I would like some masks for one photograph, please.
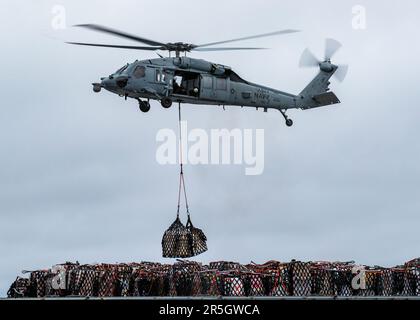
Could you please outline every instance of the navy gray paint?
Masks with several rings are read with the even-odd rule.
[[[340,102],[333,92],[328,92],[329,80],[338,67],[328,62],[323,62],[320,66],[320,73],[297,95],[288,93],[246,81],[240,78],[230,67],[209,62],[204,60],[187,57],[175,57],[173,58],[161,58],[138,61],[128,64],[123,71],[114,73],[107,77],[102,79],[101,83],[93,83],[94,91],[99,92],[103,88],[120,96],[138,99],[151,99],[160,100],[168,98],[175,102],[195,104],[228,105],[268,109],[269,108],[281,110],[296,108],[306,109],[319,107]],[[198,90],[196,95],[176,94],[173,89],[173,78],[175,74],[181,72],[189,72],[198,76],[196,86]],[[146,69],[143,77],[135,77],[134,71],[138,66],[142,66]],[[221,82],[218,87],[217,81]]]

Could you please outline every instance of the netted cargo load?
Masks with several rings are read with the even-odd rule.
[[[416,259],[415,259],[408,262],[404,265],[405,271],[405,276],[408,288],[410,288],[406,290],[413,295],[418,296],[420,296],[420,258]]]
[[[243,279],[245,292],[245,296],[268,296],[270,292],[270,275],[268,274],[262,273],[258,273],[248,272],[250,273],[245,273],[245,275]]]
[[[46,292],[47,282],[48,284],[51,282],[47,281],[50,277],[48,276],[51,274],[51,270],[36,270],[38,271],[34,271],[30,272],[29,283],[30,283],[30,287],[28,291],[30,297],[44,297],[46,296]]]
[[[244,274],[240,272],[236,271],[229,271],[231,272],[227,272],[221,273],[220,282],[219,286],[221,286],[221,291],[223,296],[227,296],[238,297],[245,296],[244,278]]]
[[[420,268],[420,258],[416,258],[416,259],[411,260],[405,263],[404,267],[415,268]]]
[[[170,292],[170,287],[171,265],[157,263],[147,262],[143,262],[133,267],[133,271],[131,279],[132,286],[130,286],[131,290],[133,296],[168,296]]]
[[[96,267],[98,286],[98,297],[110,297],[115,296],[116,292],[117,285],[118,273],[117,266],[110,264],[102,264]]]
[[[204,270],[194,272],[193,279],[193,286],[191,294],[193,296],[221,296],[222,292],[220,289],[220,274],[213,270],[208,270],[204,269]]]
[[[18,298],[29,297],[30,283],[30,279],[21,277],[17,277],[10,287],[6,295],[10,298]]]
[[[186,258],[194,256],[192,248],[193,241],[191,232],[183,225],[178,216],[177,218],[165,232],[162,239],[162,256],[168,258]]]
[[[310,266],[312,264],[298,261],[292,261],[289,265],[289,276],[291,279],[290,283],[291,287],[290,292],[295,296],[307,296],[311,294],[311,279]]]
[[[410,267],[405,269],[404,278],[404,290],[403,294],[407,296],[419,296],[420,294],[420,269],[418,268],[417,268]]]
[[[72,270],[76,269],[80,267],[79,263],[66,262],[61,264],[54,265],[51,269],[51,271],[48,275],[46,286],[46,296],[64,296],[71,295],[70,285],[71,279],[70,275]]]
[[[391,269],[392,275],[392,295],[395,296],[401,296],[406,293],[405,292],[404,287],[405,289],[405,269],[403,268],[397,267]]]
[[[195,256],[207,251],[207,245],[206,243],[207,239],[204,233],[201,229],[194,227],[191,221],[190,215],[188,215],[188,218],[186,226],[187,230],[190,232],[191,236],[191,246],[192,256]]]
[[[194,278],[195,280],[194,274],[203,270],[202,264],[196,262],[188,261],[179,261],[173,265],[172,272],[171,277],[172,275],[172,279],[171,295],[176,296],[189,296],[193,294],[194,284],[197,284],[197,282],[194,283]]]
[[[134,296],[165,296],[169,295],[170,284],[168,274],[156,271],[139,270],[135,274],[136,277],[134,281]]]
[[[83,265],[76,268],[71,268],[68,272],[68,290],[70,293],[70,295],[77,296],[96,296],[98,291],[99,282],[97,277],[98,273],[95,267],[88,265]]]
[[[372,267],[356,265],[352,262],[305,262],[293,260],[289,263],[272,261],[262,264],[251,263],[244,265],[237,262],[223,261],[210,262],[208,265],[186,260],[179,260],[173,264],[164,264],[153,262],[146,262],[122,264],[87,264],[83,265],[67,263],[48,269],[31,271],[28,278],[19,277],[13,282],[8,292],[9,298],[78,296],[89,297],[102,297],[203,296],[254,297],[264,296],[279,297],[286,296],[305,297],[314,296],[335,297],[339,296],[344,297],[355,296],[360,298],[378,296],[420,296],[420,268],[417,260],[392,268]]]
[[[131,290],[133,286],[131,279],[132,279],[133,272],[133,268],[131,265],[127,264],[121,264],[120,266],[119,264],[117,271],[117,275],[116,296],[126,297],[131,295],[130,294]]]
[[[352,281],[357,273],[353,273],[355,266],[352,262],[346,262],[342,263],[338,262],[332,263],[332,269],[329,270],[331,276],[333,288],[334,295],[337,296],[346,297],[354,295],[354,291]]]
[[[241,271],[247,271],[250,269],[246,268],[248,267],[237,262],[223,261],[216,261],[214,262],[210,262],[209,265],[209,269],[213,270],[226,271],[236,270]]]
[[[319,296],[333,296],[337,295],[336,292],[333,272],[335,271],[333,264],[329,263],[319,262],[318,263],[314,263],[310,271],[311,275],[311,294]]]
[[[253,263],[246,265],[248,269],[263,276],[263,283],[266,287],[266,296],[286,296],[290,295],[290,291],[291,287],[290,284],[289,267],[287,263],[280,263],[282,262],[272,260],[267,262],[264,264],[257,264]]]
[[[366,268],[365,275],[365,288],[356,290],[357,291],[357,295],[364,296],[382,296],[383,294],[384,289],[383,278],[383,274],[382,270],[380,270],[373,268]]]
[[[207,245],[206,243],[207,239],[204,233],[201,229],[194,227],[189,216],[186,226],[184,226],[177,215],[177,218],[165,232],[162,239],[162,256],[168,258],[187,258],[195,256],[207,251]]]
[[[393,287],[392,270],[390,269],[383,269],[382,271],[383,289],[382,295],[385,296],[392,296],[393,294]]]

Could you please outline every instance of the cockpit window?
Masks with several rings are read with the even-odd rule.
[[[165,71],[159,70],[161,69],[156,69],[156,81],[159,82],[166,82],[166,76]]]
[[[119,74],[126,70],[128,66],[128,64],[124,66],[116,71],[115,74]]]
[[[137,66],[135,69],[133,74],[135,78],[140,78],[145,76],[145,67],[143,66]]]

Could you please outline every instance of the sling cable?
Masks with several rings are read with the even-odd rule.
[[[179,102],[178,114],[179,132],[180,172],[179,177],[178,200],[176,218],[169,228],[165,232],[162,239],[162,256],[170,258],[187,258],[195,256],[207,251],[207,245],[206,243],[207,239],[203,231],[193,226],[189,209],[184,176],[183,157],[183,145],[181,125],[181,105]],[[183,193],[185,202],[185,206],[187,217],[187,222],[185,226],[180,219],[181,193]]]

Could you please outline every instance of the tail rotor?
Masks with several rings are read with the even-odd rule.
[[[301,56],[299,63],[299,67],[304,68],[315,67],[319,67],[331,65],[331,60],[332,58],[342,46],[342,44],[336,40],[332,39],[326,39],[324,55],[324,60],[322,61],[315,56],[308,48],[305,49]],[[344,81],[348,71],[348,65],[336,65],[336,70],[334,73],[335,78],[340,82]]]

